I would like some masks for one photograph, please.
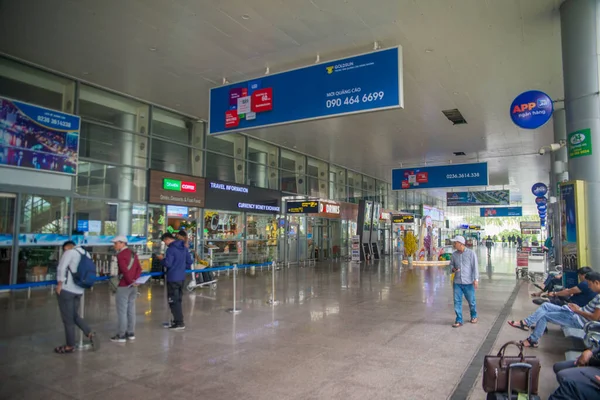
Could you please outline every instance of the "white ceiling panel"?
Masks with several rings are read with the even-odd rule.
[[[226,78],[230,83],[262,75],[268,66],[273,73],[314,63],[318,53],[322,62],[371,50],[375,40],[383,47],[402,45],[404,62],[405,110],[393,110],[251,131],[247,133],[389,181],[392,167],[467,161],[489,161],[492,184],[507,185],[525,194],[536,180],[548,181],[549,158],[536,155],[538,148],[553,141],[551,123],[535,131],[520,130],[511,123],[508,110],[512,99],[522,91],[539,88],[554,98],[563,98],[559,11],[560,0],[344,0],[102,0],[22,0],[2,2],[0,17],[0,51],[126,93],[206,119],[208,111],[208,91]],[[458,108],[469,124],[453,126],[440,111]],[[464,150],[462,161],[451,153]]]

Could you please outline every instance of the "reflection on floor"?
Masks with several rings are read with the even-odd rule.
[[[205,289],[184,295],[184,306],[187,328],[185,332],[168,332],[160,326],[168,318],[162,286],[156,284],[143,287],[137,302],[138,320],[135,343],[113,344],[106,339],[114,332],[116,321],[114,299],[105,286],[97,286],[86,298],[86,318],[104,339],[101,351],[61,355],[52,354],[53,347],[64,343],[62,328],[56,302],[49,290],[35,291],[30,299],[22,292],[0,298],[0,399],[158,399],[164,396],[180,399],[421,399],[447,398],[453,391],[515,287],[514,267],[515,249],[494,249],[492,271],[487,270],[484,256],[480,259],[482,278],[478,299],[480,323],[456,329],[449,327],[454,320],[451,288],[448,275],[437,267],[410,269],[391,259],[365,266],[342,263],[321,263],[309,268],[290,267],[276,272],[276,306],[266,304],[271,295],[271,274],[268,270],[242,272],[238,279],[238,306],[243,312],[235,317],[224,310],[232,306],[232,280],[221,273],[217,290]],[[527,311],[516,309],[515,317],[525,315]]]

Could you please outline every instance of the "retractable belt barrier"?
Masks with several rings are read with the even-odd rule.
[[[210,272],[214,272],[237,269],[243,269],[255,267],[262,267],[274,265],[274,262],[266,262],[268,263],[256,264],[249,264],[235,265],[197,269],[186,270],[186,273]],[[38,287],[53,286],[57,285],[57,280],[50,280],[48,281],[23,283],[10,285],[0,285],[0,291],[9,290],[18,290]],[[163,276],[165,272],[151,272],[149,273],[142,273],[142,276],[147,276],[156,277]],[[101,276],[96,278],[96,282],[106,281],[110,279],[110,276]]]

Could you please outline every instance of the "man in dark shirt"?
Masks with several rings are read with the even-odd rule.
[[[589,287],[588,283],[585,279],[585,277],[588,273],[594,271],[589,267],[583,267],[577,270],[580,283],[576,286],[556,292],[548,292],[548,301],[557,305],[565,305],[569,303],[574,303],[581,307],[582,307],[589,303],[596,295]],[[533,303],[540,304],[546,299],[536,299]]]
[[[549,398],[549,400],[576,400],[595,399],[600,398],[600,349],[593,350],[589,349],[584,351],[576,361],[565,361],[557,363],[553,367],[559,383],[559,387]]]

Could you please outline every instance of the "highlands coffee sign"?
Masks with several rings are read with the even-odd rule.
[[[201,207],[205,207],[205,179],[201,178],[170,173],[168,172],[151,170],[149,176],[148,184],[149,190],[149,203],[154,204],[160,204],[184,206]]]

